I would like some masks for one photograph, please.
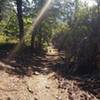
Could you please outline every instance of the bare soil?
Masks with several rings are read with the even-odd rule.
[[[11,70],[4,70],[5,68],[1,68],[0,72],[0,100],[100,100],[100,80],[96,80],[88,78],[85,78],[83,79],[79,77],[70,76],[64,77],[62,77],[63,72],[62,71],[60,72],[57,68],[55,71],[55,65],[58,61],[59,57],[59,54],[57,50],[49,47],[48,49],[48,53],[44,56],[46,57],[39,58],[38,56],[38,60],[34,60],[35,62],[35,66],[33,67],[28,67],[27,69],[28,71],[21,75],[22,74],[19,74],[13,70],[12,70],[14,67],[12,65],[8,65],[12,68]],[[1,61],[0,66],[2,67],[2,64],[4,64],[3,66],[5,67],[9,66]],[[21,66],[21,65],[16,64],[16,66],[22,67]],[[19,70],[18,67],[17,69]],[[31,64],[30,66],[32,66]]]

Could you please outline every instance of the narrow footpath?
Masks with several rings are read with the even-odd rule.
[[[0,100],[99,100],[91,93],[87,91],[86,91],[79,87],[80,82],[79,82],[77,78],[77,80],[69,79],[65,79],[64,77],[60,77],[55,70],[54,72],[51,67],[53,67],[54,64],[57,63],[58,59],[60,59],[59,56],[59,54],[57,50],[52,48],[53,47],[48,47],[48,51],[46,56],[43,59],[42,57],[42,62],[40,67],[42,68],[42,72],[44,73],[40,73],[37,71],[35,71],[33,75],[29,77],[30,76],[25,76],[22,78],[17,75],[8,75],[10,74],[4,71],[5,70],[0,70]]]

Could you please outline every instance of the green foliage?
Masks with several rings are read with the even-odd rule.
[[[33,32],[34,34],[34,42],[38,42],[38,45],[41,46],[48,45],[50,41],[51,42],[53,37],[54,37],[53,41],[54,40],[58,42],[59,48],[63,48],[67,53],[69,50],[72,55],[71,48],[75,48],[76,45],[79,45],[80,42],[91,35],[91,34],[96,32],[97,35],[99,33],[99,29],[97,32],[96,28],[97,29],[99,25],[99,18],[98,13],[100,9],[98,1],[96,1],[97,3],[98,4],[91,7],[87,6],[89,5],[85,3],[83,3],[79,0],[56,0],[51,4],[50,8],[43,17],[42,19]],[[1,32],[2,32],[7,36],[11,36],[18,37],[19,33],[18,20],[16,15],[17,15],[15,0],[1,0],[0,3],[1,5],[0,6],[2,14],[0,16],[3,14],[3,19],[2,19],[0,24]],[[31,2],[28,0],[23,0],[23,6],[22,4],[23,12],[24,29],[25,35],[25,44],[26,42],[29,46],[30,45],[32,41],[31,40],[32,37],[30,33],[27,33],[27,29],[28,31],[32,25],[33,21],[38,15],[40,11],[44,5],[45,4],[45,0],[32,0],[32,2]]]

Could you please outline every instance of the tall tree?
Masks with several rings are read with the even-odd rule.
[[[19,25],[19,34],[20,42],[21,42],[24,36],[24,30],[23,17],[22,4],[22,0],[16,0],[17,9],[17,13]]]

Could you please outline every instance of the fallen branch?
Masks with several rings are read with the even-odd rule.
[[[0,69],[3,69],[1,68],[6,69],[16,69],[11,66],[0,61]]]

